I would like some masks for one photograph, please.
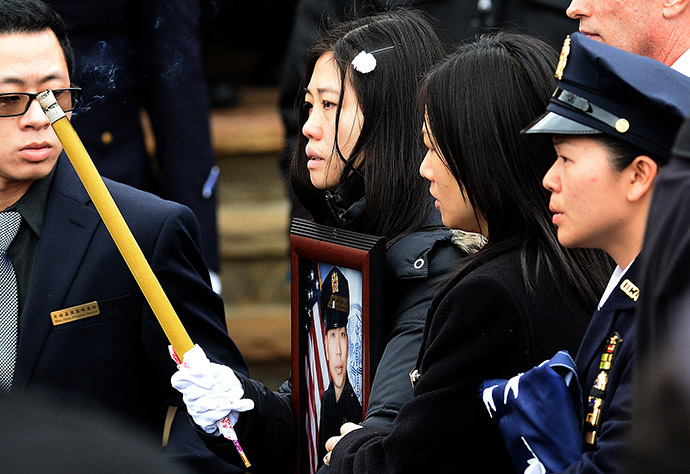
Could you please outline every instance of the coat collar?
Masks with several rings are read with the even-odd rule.
[[[336,190],[332,191],[326,191],[324,194],[324,209],[321,220],[328,225],[355,231],[360,231],[361,225],[361,219],[366,205],[366,201],[363,177],[358,174],[354,174],[338,186]]]
[[[73,280],[79,268],[100,218],[94,207],[89,205],[90,199],[71,164],[63,153],[58,160],[52,185],[49,192],[39,246],[27,299],[27,303],[20,320],[20,333],[15,374],[13,384],[13,391],[23,389],[28,382],[48,336],[52,329],[50,313],[63,308]]]
[[[592,363],[592,359],[597,356],[603,342],[613,331],[617,319],[623,312],[627,312],[622,317],[633,317],[633,311],[636,306],[639,296],[639,288],[637,284],[638,262],[637,258],[620,280],[600,310],[594,313],[576,356],[576,363],[578,370],[583,371]]]

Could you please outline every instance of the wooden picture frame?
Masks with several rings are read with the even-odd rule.
[[[333,436],[344,420],[357,422],[362,420],[366,411],[370,388],[383,347],[381,331],[383,278],[385,259],[385,238],[324,226],[304,219],[294,218],[290,230],[291,256],[291,278],[292,404],[298,428],[298,448],[294,472],[300,474],[314,474],[322,463],[323,445],[328,437]],[[347,357],[342,356],[346,345]]]

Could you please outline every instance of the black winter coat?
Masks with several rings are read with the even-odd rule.
[[[341,439],[332,453],[330,472],[339,473],[477,472],[476,467],[482,465],[485,472],[514,472],[514,467],[497,427],[489,417],[479,395],[479,386],[486,379],[509,378],[534,366],[551,357],[559,350],[566,349],[575,354],[588,323],[591,312],[571,288],[558,289],[551,277],[543,269],[534,282],[534,291],[528,292],[523,277],[520,251],[514,249],[503,253],[477,266],[464,270],[453,278],[434,300],[429,311],[423,346],[418,363],[420,377],[415,387],[413,400],[401,409],[390,432],[366,428],[354,431]],[[526,266],[534,275],[536,267],[536,252],[527,251]]]

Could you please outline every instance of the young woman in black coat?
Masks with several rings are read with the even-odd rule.
[[[505,378],[535,366],[565,348],[576,351],[608,271],[608,261],[601,253],[571,252],[559,246],[548,208],[548,195],[541,186],[541,179],[555,157],[549,140],[519,133],[547,103],[554,87],[553,71],[557,60],[556,52],[538,39],[521,35],[501,33],[485,36],[464,45],[429,73],[421,86],[420,103],[425,112],[423,135],[428,151],[419,171],[430,183],[430,190],[446,226],[483,234],[489,241],[483,249],[466,259],[434,299],[427,317],[424,339],[414,374],[414,398],[400,410],[391,430],[375,430],[350,424],[342,426],[343,436],[329,440],[326,447],[331,448],[329,472],[343,473],[404,472],[476,472],[479,465],[486,472],[512,472],[514,467],[496,426],[490,421],[479,395],[479,385],[486,379]]]
[[[401,406],[413,398],[409,375],[422,342],[425,318],[435,291],[455,268],[475,241],[466,239],[459,246],[457,235],[444,227],[426,190],[426,182],[417,171],[426,151],[419,137],[419,117],[415,102],[418,86],[425,72],[446,54],[434,30],[421,14],[406,10],[396,10],[354,20],[334,27],[310,50],[302,87],[301,133],[292,162],[292,190],[316,222],[344,229],[387,237],[383,326],[386,347],[376,370],[363,425],[388,429]],[[215,433],[215,422],[234,410],[235,430],[255,472],[282,472],[290,470],[294,459],[297,431],[291,406],[291,385],[288,381],[275,393],[258,382],[236,373],[239,381],[226,392],[208,389],[216,379],[211,369],[192,375],[183,368],[173,383],[183,392],[190,413],[209,433],[200,433],[212,450],[230,462],[243,466],[232,443]],[[217,409],[214,404],[223,397],[229,401]],[[216,378],[223,381],[233,377],[226,372]],[[242,397],[253,402],[253,408],[238,400]]]

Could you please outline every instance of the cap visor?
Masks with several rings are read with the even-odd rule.
[[[601,131],[587,126],[553,112],[547,111],[520,132],[527,134],[600,134]]]

